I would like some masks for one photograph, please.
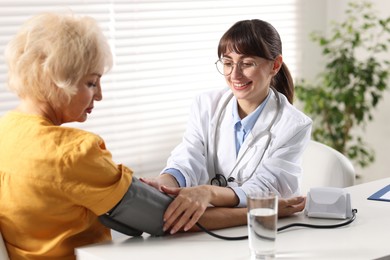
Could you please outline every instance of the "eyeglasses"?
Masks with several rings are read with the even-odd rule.
[[[234,66],[237,66],[244,75],[246,75],[250,74],[254,71],[257,66],[257,65],[254,61],[250,61],[242,60],[236,63],[228,59],[220,58],[222,59],[218,59],[215,63],[217,69],[219,73],[225,76],[229,76],[232,73]]]

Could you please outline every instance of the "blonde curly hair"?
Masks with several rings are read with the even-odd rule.
[[[84,76],[97,71],[109,71],[112,66],[112,55],[108,42],[98,24],[93,18],[86,16],[76,16],[72,14],[62,14],[46,13],[32,17],[26,22],[12,40],[8,43],[5,53],[8,69],[8,87],[21,98],[29,98],[39,102],[48,102],[54,106],[60,103],[69,103],[72,96],[77,93],[77,84]]]

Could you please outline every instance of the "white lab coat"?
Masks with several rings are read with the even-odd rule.
[[[312,120],[290,104],[285,96],[279,93],[281,107],[275,122],[271,129],[272,137],[268,148],[259,164],[260,158],[264,151],[267,135],[260,138],[247,151],[233,172],[231,172],[241,155],[256,136],[261,135],[273,119],[277,109],[277,100],[273,91],[267,103],[251,131],[240,148],[239,154],[236,156],[233,118],[232,113],[232,101],[236,102],[235,98],[230,100],[220,118],[219,130],[217,132],[217,156],[214,155],[215,151],[214,145],[215,131],[218,112],[227,98],[231,93],[230,89],[205,92],[197,97],[190,112],[187,128],[182,141],[172,152],[165,169],[174,168],[180,171],[184,175],[187,187],[210,183],[211,178],[215,177],[214,161],[219,174],[223,174],[226,178],[233,177],[238,181],[248,179],[245,183],[229,182],[229,186],[240,186],[245,193],[255,190],[272,190],[282,197],[290,197],[300,194],[299,186],[301,174],[301,156],[310,138]],[[254,174],[250,176],[254,170]]]

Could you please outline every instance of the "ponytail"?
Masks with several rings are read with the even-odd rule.
[[[290,103],[293,104],[294,91],[294,87],[292,78],[289,70],[286,64],[285,65],[284,61],[279,71],[274,77],[271,83],[272,86],[279,92],[285,95]]]

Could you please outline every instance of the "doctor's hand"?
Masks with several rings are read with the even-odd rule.
[[[289,216],[294,214],[303,210],[305,206],[305,201],[306,201],[305,197],[299,196],[300,197],[295,197],[287,199],[284,199],[280,198],[278,204],[278,217],[280,218]]]
[[[200,186],[184,188],[173,188],[162,186],[162,191],[170,195],[177,196],[174,200],[169,206],[165,212],[164,217],[165,223],[163,229],[165,231],[170,229],[170,234],[174,234],[183,228],[184,231],[187,231],[192,228],[203,214],[207,208],[211,200],[212,196],[212,192],[209,185],[202,185]]]
[[[176,180],[172,175],[168,174],[162,174],[157,177],[149,178],[139,178],[140,180],[141,181],[157,189],[162,192],[163,192],[161,187],[163,186],[172,187],[179,187],[179,185]]]

